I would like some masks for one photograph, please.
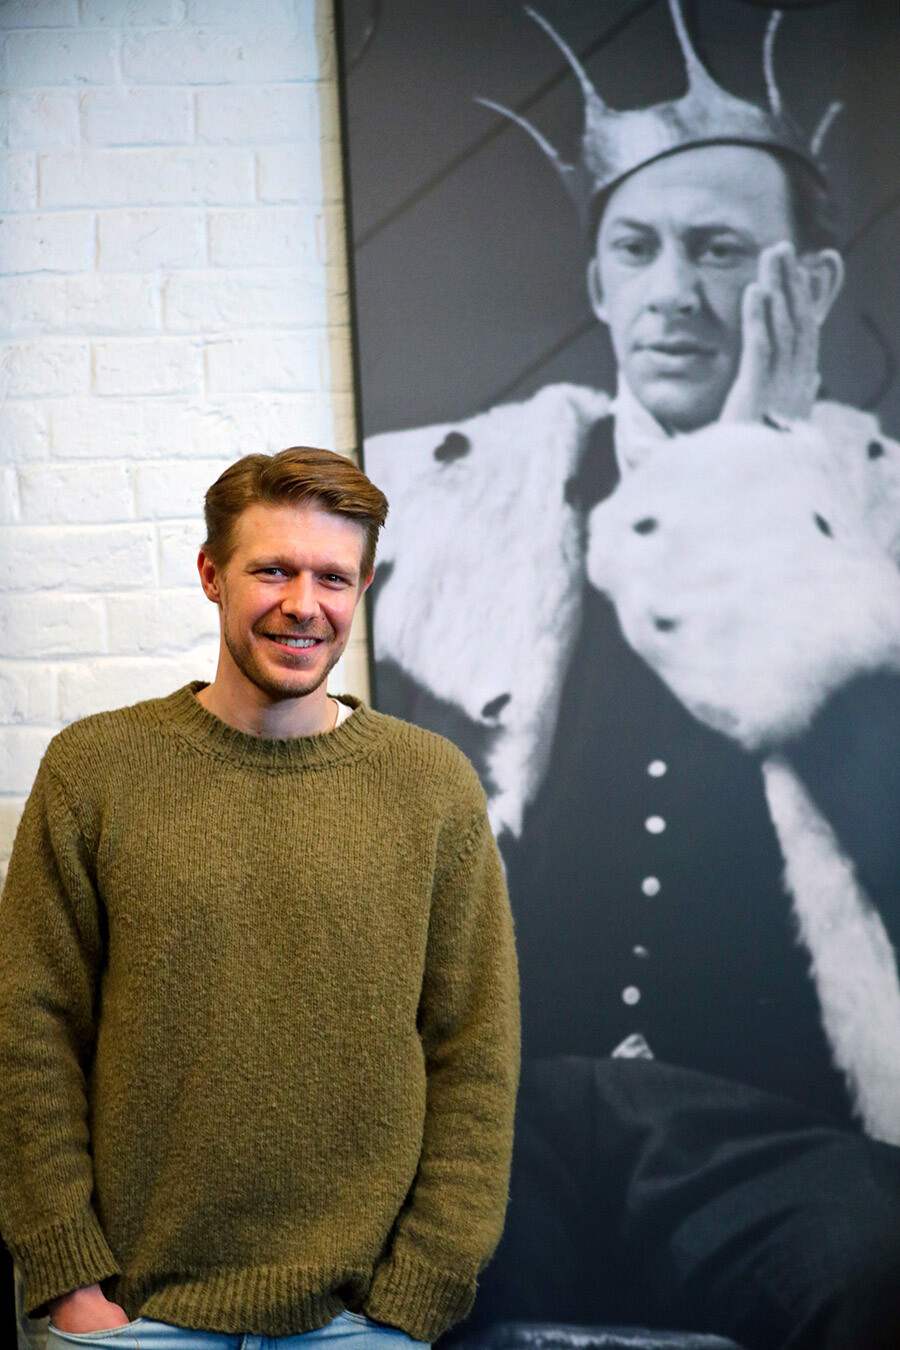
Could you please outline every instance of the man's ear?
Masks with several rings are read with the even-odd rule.
[[[607,314],[599,272],[598,259],[594,257],[589,262],[587,272],[587,287],[591,306],[596,317],[603,323],[608,323]]]
[[[362,598],[363,595],[368,589],[372,583],[375,573],[374,567],[373,569],[363,584],[361,584],[359,591],[359,598]]]
[[[816,320],[821,325],[827,316],[842,286],[845,274],[843,260],[839,252],[833,249],[823,249],[802,256],[801,263],[809,278],[812,304]]]
[[[221,599],[217,566],[202,548],[199,552],[197,562],[201,585],[206,596],[211,602],[219,604]]]

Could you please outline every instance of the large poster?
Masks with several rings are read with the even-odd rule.
[[[360,403],[366,467],[392,505],[372,595],[376,704],[455,739],[479,768],[507,869],[521,959],[526,1103],[552,1100],[555,1122],[576,1117],[588,1090],[611,1122],[610,1099],[651,1138],[720,1091],[726,1148],[756,1120],[798,1110],[860,1138],[900,1145],[900,383],[900,80],[900,21],[895,0],[833,0],[774,8],[763,0],[480,0],[342,0],[341,21]],[[507,1268],[495,1315],[580,1320],[637,1315],[612,1292],[591,1302],[554,1275],[548,1257],[538,1296]],[[577,1210],[596,1241],[617,1245],[633,1202],[612,1188]],[[566,1210],[546,1171],[542,1186],[514,1180],[513,1227]],[[558,1164],[589,1184],[593,1143]],[[699,1295],[684,1317],[731,1334]],[[660,1171],[677,1190],[668,1153]]]

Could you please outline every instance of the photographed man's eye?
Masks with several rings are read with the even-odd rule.
[[[611,246],[613,250],[624,262],[642,262],[648,260],[654,256],[655,250],[652,240],[644,236],[636,235],[628,235],[613,240]]]
[[[700,261],[720,266],[734,265],[744,260],[748,254],[746,247],[737,240],[729,239],[710,240],[700,252]]]

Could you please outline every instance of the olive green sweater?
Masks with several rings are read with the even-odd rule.
[[[279,1335],[314,1329],[347,1307],[430,1340],[468,1311],[478,1273],[498,1241],[506,1200],[518,1055],[518,1005],[511,923],[500,861],[486,818],[484,794],[468,761],[446,740],[362,706],[331,733],[288,740],[261,739],[232,729],[196,702],[197,683],[170,696],[76,722],[51,742],[22,817],[0,912],[0,1228],[25,1277],[27,1308],[97,1280],[127,1312],[194,1328]]]

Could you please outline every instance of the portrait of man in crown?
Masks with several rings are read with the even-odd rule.
[[[823,344],[852,259],[832,189],[828,145],[850,109],[825,92],[805,130],[789,109],[776,62],[785,37],[796,62],[817,22],[844,39],[887,43],[870,79],[885,88],[900,50],[897,6],[842,0],[801,17],[744,0],[647,5],[545,4],[496,19],[525,32],[523,70],[540,40],[562,63],[529,100],[475,87],[482,139],[511,134],[561,182],[587,243],[584,272],[592,323],[606,330],[612,361],[603,380],[552,355],[497,399],[434,398],[437,420],[382,417],[378,402],[389,295],[370,278],[372,250],[382,248],[381,269],[425,267],[364,225],[357,256],[365,466],[391,502],[372,614],[379,706],[451,736],[479,768],[506,865],[521,960],[525,1068],[508,1232],[477,1304],[474,1323],[641,1321],[725,1333],[750,1349],[898,1345],[900,1237],[900,448],[891,400],[875,411],[823,387]],[[621,31],[647,90],[657,67],[674,96],[619,105],[599,88]],[[720,84],[695,32],[746,37],[745,65],[757,83],[753,98]],[[531,110],[562,99],[563,80],[580,90],[577,154],[563,154]],[[891,370],[890,339],[829,352],[829,372]],[[433,230],[441,187],[437,173],[402,208]],[[465,203],[465,165],[447,155]],[[345,43],[352,59],[353,4],[346,5]],[[350,60],[350,190],[355,181]],[[516,93],[515,81],[497,61],[498,84]],[[571,349],[594,340],[584,325]]]

